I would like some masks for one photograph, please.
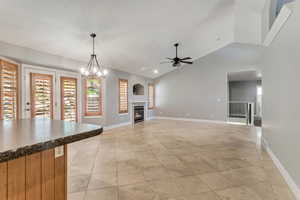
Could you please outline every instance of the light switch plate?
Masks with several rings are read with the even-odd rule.
[[[64,155],[64,146],[58,146],[60,147],[56,147],[55,150],[55,158],[56,158],[60,157]]]

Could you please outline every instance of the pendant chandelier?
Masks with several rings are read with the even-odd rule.
[[[108,74],[108,70],[103,68],[104,67],[100,66],[98,61],[97,56],[95,53],[95,39],[96,35],[97,34],[93,33],[89,35],[92,38],[93,42],[93,53],[91,55],[90,61],[89,61],[87,66],[85,68],[81,68],[81,73],[86,76],[92,76],[103,77]]]

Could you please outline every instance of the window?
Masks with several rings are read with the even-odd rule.
[[[10,63],[3,60],[0,60],[0,119],[9,120],[17,119],[18,117],[18,66],[15,64]]]
[[[30,73],[31,79],[31,117],[34,118],[45,118],[52,119],[53,117],[53,77],[52,75],[44,74]]]
[[[149,84],[148,87],[148,109],[153,109],[155,105],[155,99],[154,101],[155,95],[155,89],[153,84]]]
[[[128,113],[128,80],[120,79],[119,80],[119,113]]]
[[[77,79],[75,78],[61,77],[61,119],[67,121],[77,121]]]
[[[89,78],[87,79],[86,80],[86,86],[85,109],[85,116],[98,116],[102,115],[102,105],[101,86],[101,80],[96,78]]]

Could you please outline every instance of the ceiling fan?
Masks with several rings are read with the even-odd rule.
[[[174,44],[174,45],[176,49],[176,57],[174,58],[165,58],[171,61],[165,61],[160,63],[160,64],[167,63],[172,63],[173,68],[174,67],[176,67],[180,66],[181,63],[188,64],[193,64],[193,62],[187,60],[193,59],[191,57],[187,57],[181,58],[178,57],[178,49],[179,43],[178,43]]]

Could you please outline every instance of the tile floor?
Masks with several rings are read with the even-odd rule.
[[[69,146],[69,200],[291,200],[295,199],[281,176],[267,154],[260,147],[259,139],[260,129],[243,126],[205,123],[162,120],[152,120],[138,125],[134,128],[129,126],[106,131],[103,135],[73,144]]]

